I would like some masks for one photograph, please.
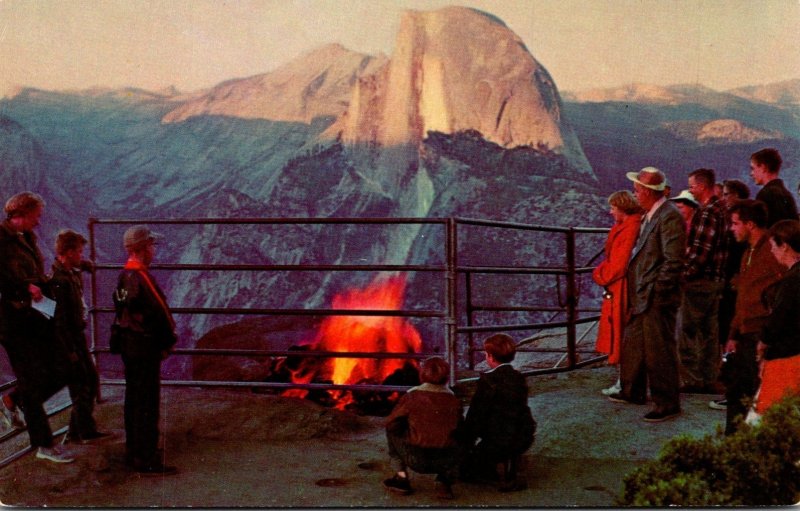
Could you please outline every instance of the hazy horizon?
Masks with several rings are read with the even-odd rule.
[[[402,12],[408,9],[429,10],[455,4],[445,0],[244,0],[230,3],[211,0],[0,0],[0,60],[5,70],[0,78],[0,97],[22,87],[59,91],[132,87],[156,92],[173,86],[184,93],[210,88],[224,81],[266,73],[314,48],[335,42],[361,53],[391,55]],[[575,91],[626,86],[635,83],[659,85],[696,84],[720,90],[800,79],[800,3],[795,0],[766,0],[758,2],[739,0],[500,0],[466,0],[456,4],[480,9],[501,19],[522,39],[532,54],[550,73],[560,91]]]

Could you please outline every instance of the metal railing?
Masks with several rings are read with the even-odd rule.
[[[114,307],[98,305],[96,271],[120,269],[122,264],[98,262],[95,231],[98,225],[166,224],[178,225],[436,225],[444,230],[444,262],[439,264],[152,264],[150,269],[178,271],[329,272],[434,272],[442,275],[445,301],[443,308],[431,310],[349,310],[323,308],[307,309],[286,308],[172,307],[172,313],[179,314],[271,315],[280,316],[389,316],[444,319],[445,354],[451,366],[450,384],[456,384],[458,335],[468,334],[469,368],[474,366],[474,333],[565,328],[567,341],[565,349],[567,365],[556,368],[536,370],[529,373],[569,370],[601,359],[578,362],[576,346],[576,325],[596,321],[598,316],[579,317],[583,313],[597,313],[599,309],[580,309],[577,277],[592,270],[590,266],[576,266],[575,234],[584,233],[607,233],[607,228],[566,228],[459,218],[236,218],[230,219],[200,218],[195,219],[89,219],[90,256],[95,263],[91,288],[92,316],[92,353],[108,353],[108,347],[99,345],[98,340],[105,338],[99,330],[98,314],[111,314]],[[458,231],[460,226],[476,226],[521,231],[534,231],[564,236],[567,244],[563,266],[462,266],[458,264]],[[479,274],[530,275],[553,275],[565,281],[566,295],[558,307],[493,305],[476,305],[473,300],[472,277]],[[175,350],[174,354],[187,356],[206,355],[212,356],[366,358],[423,359],[438,353],[403,353],[265,350],[240,350],[183,348]],[[166,381],[166,385],[246,386],[250,387],[320,389],[395,390],[408,387],[391,387],[370,385],[348,386],[315,383]],[[520,324],[474,325],[476,312],[554,311],[550,321]],[[465,305],[466,325],[458,325],[460,307],[458,289],[459,275],[465,276]],[[102,383],[119,384],[121,380],[104,380]],[[562,321],[551,321],[561,314],[567,317]]]
[[[580,291],[577,277],[592,271],[592,259],[583,266],[576,264],[576,234],[608,233],[608,228],[564,228],[460,218],[265,218],[127,219],[92,219],[88,223],[90,257],[96,266],[90,275],[91,324],[90,335],[90,350],[97,363],[99,354],[108,353],[110,349],[98,341],[107,338],[107,332],[100,332],[99,315],[113,313],[113,306],[98,304],[97,274],[101,271],[119,270],[124,266],[118,263],[98,262],[96,229],[102,225],[343,225],[438,225],[444,232],[443,261],[438,264],[151,264],[151,270],[184,271],[310,272],[424,272],[440,274],[444,298],[443,308],[435,309],[407,310],[262,308],[172,307],[173,314],[209,315],[342,316],[393,316],[409,318],[444,320],[445,355],[451,365],[450,384],[469,381],[473,378],[456,379],[459,335],[467,335],[468,368],[474,368],[474,334],[489,332],[527,331],[558,328],[566,329],[566,345],[563,351],[567,364],[527,371],[528,375],[568,371],[603,360],[605,355],[578,361],[576,325],[597,321],[599,309],[579,308]],[[566,248],[562,266],[472,266],[459,264],[459,226],[495,228],[513,231],[536,231],[564,237]],[[473,280],[476,275],[554,275],[559,282],[558,306],[541,306],[498,304],[475,304]],[[416,353],[265,350],[180,348],[173,351],[177,356],[199,356],[295,357],[400,359],[419,360],[438,353]],[[176,386],[241,387],[249,388],[343,390],[394,392],[407,390],[408,386],[386,385],[347,385],[320,383],[166,380],[162,384]],[[498,312],[552,312],[548,321],[532,323],[475,325],[476,314]],[[459,275],[464,277],[463,307],[459,302]],[[101,378],[101,384],[124,385],[124,380]],[[22,430],[15,430],[0,437],[0,444],[19,434]],[[0,466],[17,459],[23,452],[1,461]],[[463,309],[467,324],[459,325],[459,312]],[[565,297],[560,296],[561,278],[565,284]],[[15,380],[2,385],[0,389],[12,388]],[[51,412],[55,414],[68,407],[70,403]],[[552,321],[561,315],[565,316],[563,321]],[[555,351],[549,349],[527,351]]]
[[[566,350],[567,365],[525,371],[529,375],[567,371],[604,360],[607,354],[578,362],[578,358],[576,325],[595,322],[599,319],[599,309],[593,308],[579,309],[580,292],[577,279],[579,275],[591,273],[594,268],[591,264],[603,251],[598,252],[583,266],[577,266],[576,234],[605,234],[609,229],[576,227],[566,228],[495,221],[467,219],[457,219],[458,224],[511,230],[544,232],[563,236],[565,241],[565,258],[563,266],[525,266],[503,267],[454,265],[459,273],[465,275],[465,300],[466,326],[457,327],[457,333],[468,333],[468,362],[470,370],[474,368],[474,353],[482,350],[474,346],[474,333],[524,331],[560,328],[566,328]],[[566,297],[562,300],[559,292],[559,306],[517,306],[505,304],[497,305],[476,305],[473,300],[473,279],[474,275],[554,275],[559,280],[562,276],[566,283]],[[553,312],[547,321],[534,323],[481,325],[474,326],[476,312]],[[561,314],[565,314],[566,320],[558,322],[552,321]],[[540,352],[551,350],[533,349],[525,351]],[[591,313],[591,316],[579,317],[583,313]]]

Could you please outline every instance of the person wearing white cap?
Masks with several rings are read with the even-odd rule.
[[[125,390],[124,419],[126,435],[126,463],[135,471],[146,474],[169,475],[177,472],[177,468],[165,464],[163,451],[158,450],[159,431],[158,426],[159,414],[160,376],[161,361],[166,358],[177,340],[174,322],[163,292],[147,269],[155,256],[155,243],[160,236],[142,224],[127,229],[123,238],[129,257],[119,277],[117,287],[113,295],[116,312],[114,324],[118,332],[119,345],[111,346],[112,352],[121,354],[125,369]]]
[[[666,177],[655,167],[647,167],[637,172],[627,172],[627,178],[634,182],[634,193],[645,213],[639,235],[631,255],[628,267],[629,305],[630,319],[625,330],[620,362],[622,391],[608,396],[611,401],[633,404],[645,404],[649,385],[654,408],[642,418],[649,422],[660,422],[680,415],[678,360],[675,330],[677,310],[681,300],[679,280],[682,271],[686,237],[683,218],[675,205],[664,197]]]
[[[678,196],[668,199],[674,202],[676,206],[681,213],[685,221],[687,233],[694,214],[699,206],[699,204],[695,198],[689,190],[682,190]]]

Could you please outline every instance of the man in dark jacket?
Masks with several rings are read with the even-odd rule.
[[[465,475],[494,477],[499,464],[500,491],[510,491],[522,489],[527,486],[519,473],[521,455],[534,443],[536,424],[528,405],[528,389],[525,377],[510,365],[516,355],[516,345],[512,338],[505,334],[496,334],[483,341],[487,363],[491,369],[481,375],[467,413],[465,424],[466,447],[471,450],[465,464]]]
[[[764,186],[754,198],[765,203],[768,211],[767,228],[771,228],[777,221],[786,219],[793,220],[798,220],[798,212],[795,199],[778,176],[782,163],[782,159],[778,150],[771,148],[765,148],[752,154],[750,160],[751,176],[756,184]]]
[[[740,269],[733,282],[737,290],[735,312],[725,349],[727,355],[722,378],[726,386],[726,434],[732,434],[739,428],[739,420],[745,417],[751,400],[757,391],[759,383],[759,369],[755,351],[761,336],[761,331],[769,317],[769,310],[761,299],[764,291],[783,277],[784,269],[775,258],[771,251],[766,229],[767,209],[761,201],[743,200],[731,207],[731,229],[737,241],[747,243],[748,248],[746,256],[742,258]]]
[[[126,387],[124,409],[126,437],[126,463],[140,473],[167,475],[177,473],[176,467],[165,465],[163,452],[158,449],[159,431],[158,427],[159,413],[161,361],[166,358],[177,340],[174,330],[174,322],[162,291],[148,270],[154,256],[157,235],[144,226],[139,225],[130,228],[125,232],[123,241],[129,257],[119,277],[117,288],[113,295],[116,311],[115,324],[119,329],[122,342],[119,348],[125,368]]]
[[[17,388],[14,395],[19,401],[18,405],[24,413],[32,449],[36,450],[36,458],[61,463],[73,462],[74,458],[54,444],[52,433],[43,403],[66,385],[69,364],[62,346],[55,341],[53,326],[46,316],[34,309],[34,305],[46,302],[45,295],[47,288],[43,259],[33,229],[38,226],[45,202],[38,194],[31,192],[22,192],[10,198],[5,205],[6,219],[0,227],[0,338],[17,379]]]
[[[52,268],[53,272],[50,281],[50,287],[57,303],[54,316],[56,338],[66,349],[70,362],[71,375],[68,387],[73,405],[68,433],[64,436],[64,442],[86,443],[108,437],[108,433],[98,431],[93,417],[94,403],[98,393],[98,374],[88,350],[85,333],[87,310],[83,295],[83,285],[81,269],[89,264],[82,260],[84,247],[87,241],[83,236],[67,228],[59,232],[55,243],[56,259]]]

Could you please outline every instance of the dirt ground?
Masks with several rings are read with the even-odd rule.
[[[504,494],[487,485],[458,483],[453,487],[457,499],[444,502],[433,497],[433,475],[412,474],[413,495],[401,496],[386,492],[380,482],[391,474],[381,418],[357,416],[320,407],[314,403],[238,390],[203,390],[195,388],[168,388],[163,391],[162,416],[168,462],[179,467],[179,474],[167,477],[144,477],[127,470],[123,465],[124,441],[121,404],[122,388],[104,387],[105,401],[95,413],[102,428],[117,434],[111,439],[95,445],[70,447],[78,459],[73,464],[61,465],[39,460],[29,454],[0,471],[0,499],[4,505],[63,507],[302,507],[525,507],[612,506],[622,487],[622,478],[647,459],[654,458],[664,441],[681,433],[698,436],[713,432],[724,420],[724,412],[709,409],[706,402],[714,396],[683,395],[683,414],[675,420],[653,424],[640,420],[649,407],[611,403],[598,392],[616,378],[611,368],[602,367],[563,374],[528,378],[531,394],[529,402],[539,425],[536,442],[526,455],[528,490]],[[66,419],[61,417],[52,421],[57,428]],[[21,443],[28,440],[24,434],[17,437]]]

